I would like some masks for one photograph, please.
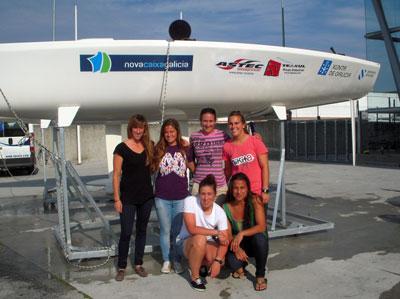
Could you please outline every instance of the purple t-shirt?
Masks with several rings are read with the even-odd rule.
[[[215,129],[214,131],[208,134],[204,134],[201,130],[197,132],[192,133],[190,137],[190,143],[196,162],[196,168],[193,180],[195,183],[199,183],[209,174],[214,174],[217,184],[217,188],[226,185],[226,180],[223,168],[223,148],[225,141],[229,139],[229,136],[221,130]]]
[[[188,154],[188,149],[183,156],[181,152],[177,146],[169,146],[166,148],[166,152],[161,161],[159,165],[158,172],[155,183],[155,196],[163,199],[170,200],[180,200],[185,198],[189,195],[188,188],[186,158]]]

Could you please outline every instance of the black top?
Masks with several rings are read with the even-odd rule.
[[[147,200],[153,198],[153,190],[151,182],[151,177],[150,166],[146,166],[146,155],[145,151],[139,154],[133,151],[123,142],[116,146],[114,153],[122,157],[123,158],[122,167],[122,174],[120,184],[120,188],[121,200],[123,204],[142,204]]]

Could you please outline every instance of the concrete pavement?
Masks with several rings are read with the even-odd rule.
[[[224,270],[221,277],[213,280],[209,279],[206,293],[199,293],[191,289],[187,280],[187,272],[182,275],[172,274],[160,275],[161,258],[158,250],[145,256],[145,267],[150,273],[149,278],[140,278],[128,268],[128,274],[125,281],[119,283],[114,280],[115,273],[114,258],[104,266],[91,271],[82,271],[65,261],[53,234],[53,228],[57,223],[57,214],[44,214],[42,204],[41,172],[33,177],[21,176],[16,178],[0,177],[0,298],[30,297],[35,298],[81,298],[87,296],[94,298],[207,298],[346,298],[400,298],[400,171],[395,169],[356,167],[346,165],[287,162],[286,175],[288,209],[310,216],[335,222],[335,230],[271,240],[268,267],[268,290],[264,292],[254,292],[253,285],[254,266],[249,266],[250,275],[245,280],[236,280],[230,277],[228,270]],[[106,178],[106,164],[93,163],[76,166],[85,181]],[[271,161],[271,182],[276,183],[279,164]],[[102,263],[104,259],[82,261],[82,265],[94,265]],[[93,188],[94,196],[102,197],[106,196],[102,190]],[[87,236],[82,234],[75,237],[74,241],[83,243]],[[111,202],[103,207],[106,213],[113,214]],[[114,226],[115,232],[119,230],[118,226]]]

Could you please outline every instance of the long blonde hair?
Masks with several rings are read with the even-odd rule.
[[[150,138],[148,123],[146,119],[143,115],[137,114],[136,115],[132,115],[129,119],[127,129],[127,134],[129,139],[133,138],[132,132],[132,128],[143,128],[144,132],[142,137],[140,141],[142,142],[146,155],[146,166],[151,165],[151,161],[153,160],[154,156],[154,145]]]
[[[168,126],[172,126],[177,132],[177,145],[180,151],[185,158],[186,156],[186,152],[187,146],[185,146],[185,142],[182,136],[180,128],[179,123],[177,120],[170,118],[172,119],[166,119],[162,125],[160,132],[160,137],[155,147],[155,150],[153,162],[153,169],[158,169],[160,163],[162,159],[166,152],[166,149],[168,145],[167,141],[165,140],[164,133],[166,127]]]

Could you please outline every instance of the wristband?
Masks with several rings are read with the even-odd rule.
[[[221,265],[223,264],[223,260],[221,260],[216,258],[213,260]]]
[[[266,194],[269,194],[269,188],[262,188],[262,192]]]

